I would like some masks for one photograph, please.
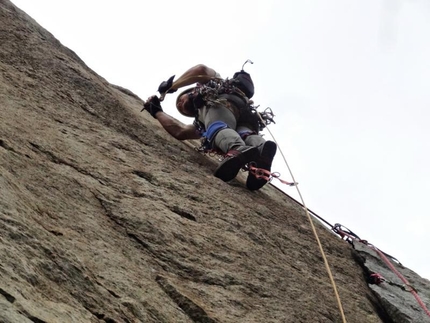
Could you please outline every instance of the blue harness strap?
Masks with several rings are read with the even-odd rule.
[[[207,140],[211,142],[215,136],[219,131],[228,127],[226,123],[221,121],[216,121],[211,124],[210,124],[208,128],[203,134],[203,136],[207,138]]]
[[[244,140],[250,135],[257,134],[257,132],[250,130],[243,130],[238,132],[242,139],[243,140]]]
[[[202,134],[203,141],[202,142],[202,146],[203,150],[207,151],[212,149],[212,143],[214,138],[218,132],[229,127],[228,126],[225,122],[220,121],[216,121],[209,125],[208,129],[204,132]]]

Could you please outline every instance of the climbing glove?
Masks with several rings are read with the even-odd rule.
[[[173,93],[177,91],[177,89],[171,89],[171,88],[173,84],[173,80],[175,76],[176,75],[172,75],[167,81],[164,81],[159,85],[158,92],[162,95],[166,93]]]
[[[145,110],[150,113],[153,118],[156,118],[156,113],[160,111],[163,111],[159,98],[156,96],[152,96],[149,100],[144,103],[144,106],[142,110]]]

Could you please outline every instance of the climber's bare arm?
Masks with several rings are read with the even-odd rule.
[[[183,125],[175,119],[162,111],[156,112],[156,118],[166,131],[175,138],[179,140],[198,139],[201,137],[194,125]]]
[[[177,79],[172,85],[172,89],[176,89],[199,82],[200,83],[205,83],[214,78],[217,77],[217,73],[214,69],[210,68],[202,64],[200,64],[193,67],[188,70]]]

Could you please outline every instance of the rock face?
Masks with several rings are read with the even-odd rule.
[[[257,193],[246,190],[243,177],[227,184],[211,176],[218,162],[197,153],[191,143],[179,142],[169,136],[150,115],[140,112],[142,101],[130,91],[111,84],[96,74],[72,51],[66,48],[32,19],[7,0],[0,1],[0,322],[276,322],[342,322],[340,310],[321,255],[304,211],[296,202],[269,184]],[[424,322],[430,319],[405,290],[394,311],[390,301],[400,299],[399,294],[374,293],[383,286],[369,287],[366,281],[366,254],[358,252],[315,220],[318,233],[333,274],[347,322]],[[429,306],[428,281],[423,279],[418,292]]]
[[[376,273],[382,278],[383,282],[379,284],[370,284],[370,287],[393,322],[430,322],[430,313],[429,309],[430,299],[430,281],[422,278],[412,271],[402,266],[396,265],[378,249],[373,246],[356,241],[353,244],[361,258],[362,263],[364,271],[368,274]]]

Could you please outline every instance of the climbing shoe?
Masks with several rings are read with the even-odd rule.
[[[266,170],[270,172],[273,159],[275,155],[277,150],[277,146],[275,142],[267,141],[257,148],[259,148],[260,155],[253,166],[258,169],[262,169]],[[268,176],[264,176],[263,178],[257,178],[250,170],[247,178],[246,185],[249,190],[257,190],[264,186],[268,181]]]
[[[257,147],[247,146],[243,146],[233,149],[227,152],[224,159],[215,171],[214,176],[226,182],[234,179],[240,170],[245,164],[249,163],[258,159],[260,155],[259,151]]]

